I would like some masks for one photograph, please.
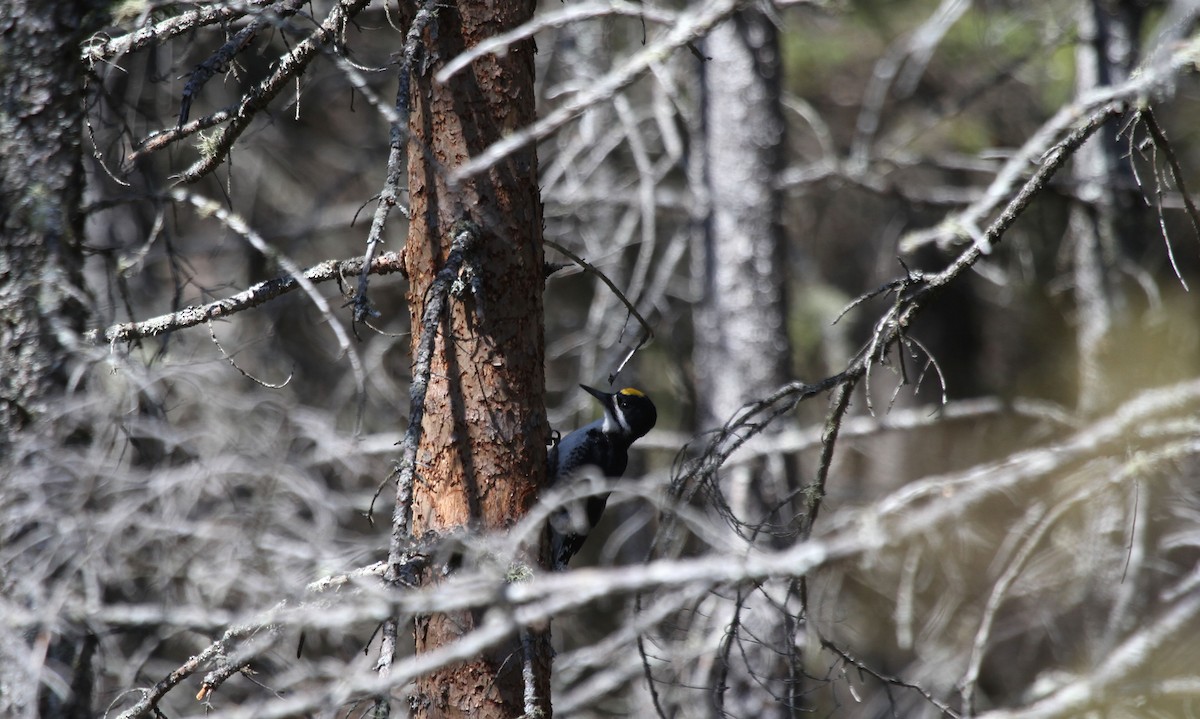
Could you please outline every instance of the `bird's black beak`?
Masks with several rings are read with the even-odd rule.
[[[590,387],[586,385],[580,384],[581,388],[593,396],[602,403],[606,411],[609,411],[612,407],[614,394],[606,392]]]

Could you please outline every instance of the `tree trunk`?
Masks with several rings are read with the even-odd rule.
[[[10,452],[20,432],[31,430],[61,396],[71,378],[71,354],[90,307],[83,280],[83,215],[80,211],[85,183],[79,142],[84,120],[83,67],[79,63],[79,45],[92,8],[85,2],[43,2],[32,0],[10,0],[0,7],[0,97],[5,98],[0,114],[0,232],[5,238],[0,257],[0,336],[4,345],[0,354],[0,459],[11,460]],[[65,625],[48,624],[28,639],[45,650],[41,677],[37,679],[37,715],[70,719],[91,717],[92,672],[91,661],[96,645],[93,638]],[[33,696],[12,696],[4,704],[34,715]]]
[[[770,21],[759,12],[745,11],[715,29],[705,42],[705,53],[712,58],[703,64],[703,134],[695,161],[703,175],[691,183],[698,196],[703,292],[698,314],[696,353],[701,427],[724,423],[740,406],[787,380],[790,360],[786,321],[784,246],[780,224],[780,195],[775,186],[783,155],[784,126],[779,103],[779,62],[777,33]]]
[[[534,502],[545,479],[547,424],[544,409],[542,296],[543,280],[542,218],[535,148],[520,150],[488,172],[452,187],[447,174],[504,136],[533,122],[535,113],[533,41],[516,42],[504,55],[487,55],[443,85],[433,75],[448,60],[484,40],[529,20],[535,3],[520,2],[437,4],[435,18],[424,31],[427,64],[416,63],[410,95],[409,183],[411,214],[406,254],[414,357],[421,340],[421,322],[433,278],[447,261],[453,233],[467,220],[480,230],[477,247],[465,256],[464,269],[479,279],[451,297],[437,330],[414,487],[413,534],[416,538],[464,531],[497,532],[512,527]],[[419,680],[411,703],[416,717],[515,717],[525,713],[521,654],[515,642],[468,662],[433,673]],[[425,653],[474,630],[480,616],[462,613],[421,617],[415,624],[416,651]],[[549,634],[534,634],[532,643],[537,707],[549,717]]]
[[[763,13],[747,9],[715,29],[705,41],[707,60],[702,67],[703,128],[695,163],[702,175],[691,183],[699,196],[703,292],[696,318],[695,362],[700,429],[724,425],[745,403],[765,396],[789,379],[790,351],[787,328],[785,245],[781,225],[781,197],[776,183],[784,152],[784,125],[780,103],[780,62],[777,29]],[[780,607],[788,602],[786,587],[767,583],[748,593],[739,607],[713,594],[712,618],[725,629],[706,633],[719,638],[706,684],[716,687],[712,709],[716,716],[788,716],[791,640]],[[781,524],[779,499],[789,493],[791,482],[783,456],[774,456],[753,466],[742,466],[722,474],[722,485],[734,514],[749,526]],[[756,539],[730,530],[730,546],[768,543],[774,532],[766,526]],[[776,700],[764,714],[763,689],[771,690]],[[782,423],[774,423],[767,434],[783,429]]]
[[[1070,208],[1068,232],[1072,248],[1078,360],[1078,407],[1084,414],[1094,414],[1117,402],[1109,375],[1112,348],[1111,334],[1125,304],[1118,284],[1121,225],[1118,221],[1119,186],[1130,173],[1128,162],[1121,157],[1125,151],[1118,138],[1119,126],[1113,121],[1077,151],[1072,172],[1079,196]],[[1098,89],[1125,81],[1135,65],[1143,11],[1136,3],[1082,0],[1079,11],[1079,41],[1076,46],[1076,96],[1083,97]]]
[[[0,116],[0,231],[3,235],[3,252],[0,256],[0,329],[4,351],[0,355],[0,456],[5,454],[16,434],[41,417],[52,398],[66,386],[69,370],[68,352],[83,326],[88,307],[83,289],[81,244],[83,225],[81,209],[84,184],[80,140],[84,116],[83,69],[78,59],[83,20],[90,12],[85,2],[48,3],[31,0],[13,0],[0,6],[0,96],[5,100]]]
[[[0,5],[0,218],[0,403],[0,460],[15,461],[12,451],[20,433],[34,430],[61,397],[72,375],[72,351],[91,307],[82,278],[82,200],[85,183],[80,143],[84,114],[83,69],[79,61],[79,46],[92,11],[87,2],[42,2],[38,0],[10,0]],[[36,698],[17,691],[0,702],[15,713],[68,719],[92,717],[93,674],[91,660],[97,643],[83,632],[62,624],[48,623],[27,638],[44,652]],[[56,522],[54,516],[33,521]]]

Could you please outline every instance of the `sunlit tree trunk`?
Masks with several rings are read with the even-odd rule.
[[[702,65],[703,130],[695,147],[693,187],[698,197],[703,293],[696,315],[696,396],[701,430],[716,427],[731,419],[745,403],[767,395],[789,379],[790,349],[787,333],[786,273],[778,175],[784,155],[784,127],[780,102],[780,62],[777,30],[768,17],[755,10],[745,10],[714,30],[704,43],[705,61]],[[726,630],[709,633],[722,641],[714,650],[708,683],[714,687],[713,708],[715,716],[763,716],[762,690],[767,686],[780,701],[769,710],[786,716],[790,635],[778,606],[767,599],[786,604],[786,587],[767,584],[746,593],[739,605],[723,599],[713,611],[714,621],[726,623]],[[748,526],[730,542],[736,544],[768,546],[786,519],[779,512],[790,483],[782,455],[724,472],[721,482],[733,513]],[[766,431],[767,438],[785,427],[778,422]],[[755,524],[763,530],[753,538]]]
[[[778,386],[788,377],[789,349],[786,327],[784,248],[780,223],[780,195],[775,186],[783,155],[783,124],[779,101],[779,65],[777,33],[770,21],[757,12],[746,11],[715,29],[705,42],[705,54],[712,58],[703,63],[703,137],[697,145],[696,162],[703,176],[692,182],[699,196],[703,294],[697,315],[696,361],[701,425],[706,428],[723,422],[748,401]]]
[[[429,64],[417,63],[412,84],[408,165],[411,218],[406,251],[414,354],[422,339],[421,321],[434,277],[447,261],[453,235],[466,220],[479,230],[478,246],[464,257],[464,268],[479,279],[454,294],[438,324],[414,486],[413,533],[416,538],[464,531],[497,533],[514,525],[535,500],[545,472],[545,438],[542,302],[542,210],[538,192],[536,151],[531,148],[518,151],[486,173],[452,186],[447,174],[507,134],[533,122],[535,110],[533,41],[514,43],[505,54],[485,56],[444,84],[433,79],[441,64],[482,41],[529,20],[535,3],[523,2],[440,4],[423,35]],[[415,717],[515,717],[525,713],[521,653],[515,641],[487,654],[421,678],[411,699]],[[425,653],[473,631],[481,617],[469,612],[420,617],[415,624],[416,651]],[[535,634],[532,644],[537,706],[549,717],[549,637]]]

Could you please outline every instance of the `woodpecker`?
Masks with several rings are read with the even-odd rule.
[[[615,393],[604,392],[585,385],[579,386],[601,402],[604,412],[603,417],[568,434],[548,450],[548,477],[551,488],[569,481],[585,467],[593,467],[608,478],[619,478],[625,471],[628,461],[628,450],[634,441],[648,433],[656,423],[657,415],[654,404],[646,394],[634,388],[625,388]],[[601,518],[608,497],[606,493],[587,497],[584,502],[565,506],[554,513],[549,520],[551,568],[563,571]]]

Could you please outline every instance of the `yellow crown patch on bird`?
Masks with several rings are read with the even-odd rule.
[[[644,397],[645,395],[643,392],[635,388],[627,387],[619,391],[619,394],[629,396],[633,396]]]

